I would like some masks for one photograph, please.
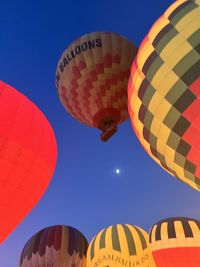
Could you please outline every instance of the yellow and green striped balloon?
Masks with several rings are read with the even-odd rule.
[[[142,228],[128,224],[117,224],[104,229],[97,234],[93,239],[89,245],[87,253],[87,267],[120,267],[127,266],[134,267],[132,266],[149,267],[154,267],[155,265],[152,256],[149,243],[149,236]]]
[[[200,190],[200,0],[179,0],[174,2],[154,24],[140,46],[137,56],[132,66],[131,74],[128,91],[129,113],[134,130],[144,148],[151,157],[161,166],[170,173],[195,189]]]

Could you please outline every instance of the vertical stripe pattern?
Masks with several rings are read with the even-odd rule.
[[[187,239],[191,240],[191,239],[195,238],[199,239],[199,246],[200,244],[200,221],[190,218],[179,217],[175,218],[169,218],[161,221],[157,223],[151,228],[150,235],[150,243],[152,244],[158,242],[161,244],[162,241],[166,243],[166,240],[172,240],[176,239],[178,243],[174,243],[175,246],[181,246],[181,243],[178,242],[179,238],[181,240],[185,239],[185,244],[182,245],[185,246],[186,242]],[[163,225],[166,224],[167,226],[167,231],[163,231]],[[198,234],[196,230],[196,229],[198,229]]]
[[[126,242],[128,246],[128,251],[123,251],[126,253],[128,252],[129,255],[136,255],[137,251],[136,252],[136,247],[140,250],[147,248],[147,234],[141,228],[134,226],[123,224],[125,225],[121,225],[123,229],[125,237],[126,237]],[[112,232],[111,238],[112,248],[113,250],[122,252],[120,242],[121,242],[120,238],[120,234],[118,229],[118,225],[113,225],[115,226],[111,226],[111,234]],[[100,234],[99,238],[100,241],[98,245],[97,245],[99,249],[106,249],[106,245],[110,242],[109,238],[110,238],[107,234],[108,228],[103,230]],[[97,235],[90,244],[90,248],[91,254],[90,253],[91,260],[95,257],[95,253],[94,249],[96,240],[97,240]],[[138,244],[135,244],[135,235],[137,235],[140,241]],[[102,236],[103,238],[104,241],[102,241]]]
[[[40,267],[41,262],[43,261],[49,264],[49,266],[65,262],[66,267],[80,267],[79,264],[83,263],[82,267],[84,267],[88,243],[86,239],[81,232],[74,228],[69,226],[59,225],[48,227],[40,231],[28,240],[23,249],[20,257],[19,264],[20,267],[30,267],[34,264],[36,264]]]
[[[87,255],[87,267],[103,267],[107,266],[111,267],[130,266],[134,266],[139,263],[141,267],[148,267],[151,263],[151,267],[154,267],[154,264],[149,244],[149,237],[147,233],[143,229],[139,227],[127,224],[117,224],[104,229],[97,234],[93,239],[89,245]]]
[[[151,228],[150,233],[150,244],[152,251],[153,256],[157,267],[189,267],[187,266],[194,267],[200,266],[200,222],[194,219],[190,218],[179,217],[175,218],[169,218],[161,221],[157,223]]]

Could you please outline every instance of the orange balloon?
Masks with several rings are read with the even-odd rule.
[[[44,193],[52,177],[56,163],[57,153],[57,148],[55,136],[50,124],[42,112],[30,100],[10,86],[1,81],[0,82],[0,169],[0,243],[4,240],[32,209],[36,204]]]

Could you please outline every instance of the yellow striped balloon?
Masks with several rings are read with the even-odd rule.
[[[128,224],[118,224],[109,227],[101,231],[94,237],[89,246],[87,253],[87,267],[125,267],[123,266],[132,267],[136,266],[145,267],[154,267],[155,265],[152,256],[149,244],[149,236],[142,228]]]
[[[131,74],[128,91],[129,99],[129,112],[134,130],[144,148],[151,157],[161,166],[170,173],[195,189],[200,190],[200,82],[200,0],[178,0],[171,5],[152,27],[140,46],[137,56],[132,66]]]
[[[169,218],[161,221],[155,224],[152,228],[150,232],[150,242],[154,259],[157,267],[195,267],[200,266],[200,221],[190,218],[178,217],[176,218]]]
[[[117,125],[128,119],[127,102],[127,86],[131,65],[137,51],[136,47],[124,37],[115,33],[107,32],[94,32],[85,35],[73,42],[63,53],[58,63],[56,73],[56,85],[60,100],[67,112],[80,122],[92,127],[96,127],[103,131],[102,140],[105,141],[117,130]]]

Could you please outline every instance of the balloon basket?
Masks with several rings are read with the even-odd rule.
[[[117,126],[115,125],[111,125],[111,126],[105,129],[100,136],[100,139],[105,142],[112,136],[117,132]]]

